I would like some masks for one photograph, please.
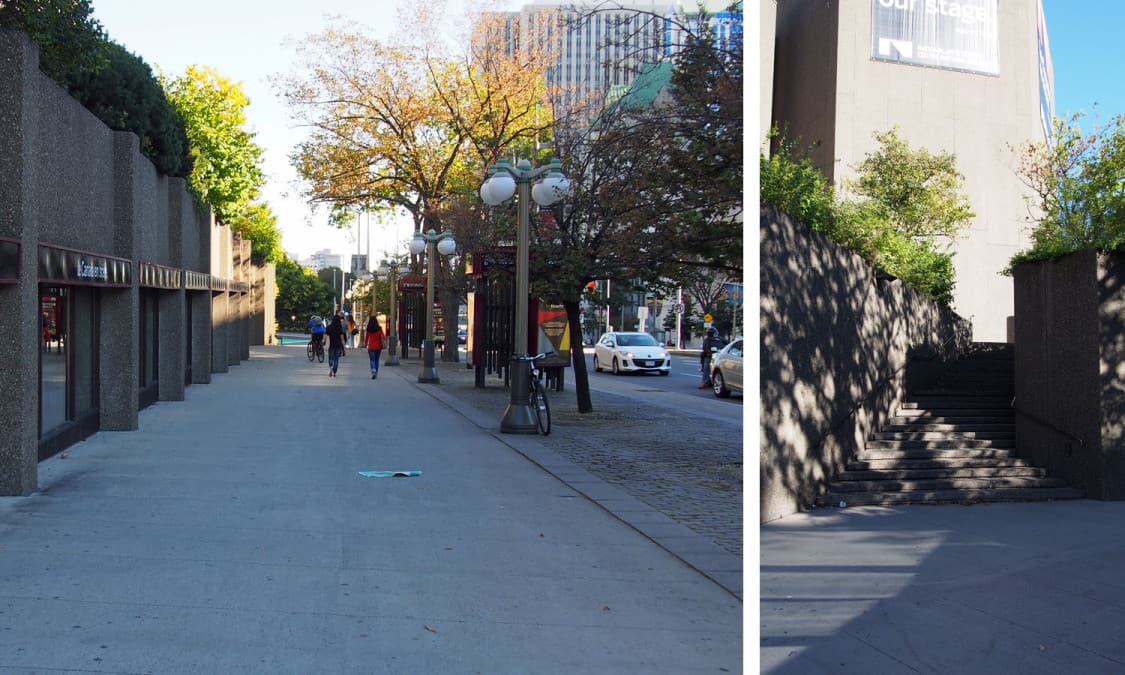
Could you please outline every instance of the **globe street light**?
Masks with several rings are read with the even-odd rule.
[[[390,305],[387,322],[387,338],[388,354],[384,365],[391,366],[396,366],[400,365],[397,349],[398,338],[397,333],[397,280],[399,274],[404,275],[410,270],[406,265],[394,262],[389,266],[385,260],[380,266],[379,271],[380,278],[390,281]]]
[[[529,284],[528,263],[530,206],[529,197],[542,206],[550,206],[568,193],[570,182],[561,171],[561,162],[556,158],[546,166],[532,169],[529,160],[522,160],[514,167],[506,160],[501,159],[490,171],[490,176],[480,188],[480,196],[487,205],[495,206],[512,197],[518,189],[518,221],[516,267],[514,352],[510,367],[512,375],[510,379],[510,402],[500,422],[500,432],[530,434],[538,433],[536,418],[529,399],[530,362],[515,358],[526,354],[528,349],[528,306]],[[531,182],[541,176],[546,176],[532,187]]]
[[[439,234],[431,229],[425,233],[416,232],[410,244],[410,252],[414,255],[419,255],[425,250],[427,254],[426,321],[426,337],[423,343],[423,363],[418,376],[418,383],[436,383],[440,382],[434,363],[434,347],[433,310],[436,258],[436,253],[446,256],[451,255],[456,251],[456,244],[451,231],[447,230]]]

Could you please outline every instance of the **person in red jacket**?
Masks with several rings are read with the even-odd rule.
[[[371,379],[376,379],[378,374],[380,354],[383,348],[384,340],[383,332],[375,316],[371,316],[368,322],[365,330],[366,334],[366,345],[369,356],[371,371]]]

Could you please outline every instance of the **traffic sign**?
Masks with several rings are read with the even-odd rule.
[[[683,314],[685,311],[685,307],[684,303],[675,303],[673,306],[673,313],[678,314]]]
[[[703,318],[704,322],[709,323],[713,321],[713,317],[711,313],[706,313]]]

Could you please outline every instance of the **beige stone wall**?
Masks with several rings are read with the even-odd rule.
[[[789,121],[794,132],[809,143],[820,143],[813,157],[835,182],[854,174],[852,167],[877,146],[872,134],[897,125],[912,146],[955,153],[976,217],[963,238],[955,242],[957,283],[953,309],[973,321],[975,340],[1007,342],[1013,307],[1011,278],[999,275],[1012,255],[1027,246],[1027,208],[1023,198],[1027,191],[1015,173],[1014,155],[1009,149],[1029,139],[1042,139],[1039,109],[1037,43],[1037,0],[1002,0],[999,4],[1000,75],[993,76],[871,60],[871,0],[833,0],[827,3],[780,0],[778,12],[775,118]]]

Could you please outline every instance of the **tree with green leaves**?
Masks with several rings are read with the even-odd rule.
[[[181,76],[161,77],[161,85],[183,120],[190,143],[193,166],[189,179],[191,187],[212,210],[217,219],[251,241],[253,258],[257,262],[279,262],[284,256],[280,243],[281,235],[270,207],[260,200],[260,191],[264,181],[262,148],[254,142],[254,134],[247,129],[246,109],[250,102],[239,83],[233,82],[210,67],[189,66]]]
[[[322,316],[333,307],[333,288],[322,282],[313,271],[285,257],[276,264],[277,296],[275,302],[276,315],[280,328],[284,330],[304,330],[308,318],[312,315]]]
[[[449,54],[438,48],[430,37],[440,32],[425,7],[419,7],[410,29],[399,33],[415,43],[393,43],[375,39],[350,26],[337,26],[307,38],[299,50],[304,58],[301,71],[277,82],[295,117],[312,131],[291,156],[310,202],[337,209],[374,208],[403,209],[412,216],[415,231],[452,229],[461,250],[473,250],[485,221],[477,193],[487,167],[523,141],[529,145],[552,124],[540,67],[528,64],[538,55],[506,54],[501,43],[481,38],[495,32],[496,17],[482,19],[466,54]],[[437,266],[437,294],[443,306],[457,307],[466,290],[462,257],[430,261]],[[456,345],[447,342],[442,358],[456,359]]]
[[[90,0],[6,0],[0,3],[0,27],[24,31],[38,45],[40,69],[74,96],[80,81],[107,66],[107,60],[103,49],[107,40],[101,24],[92,16],[93,8]]]
[[[1053,119],[1053,142],[1029,141],[1018,148],[1018,174],[1034,195],[1028,199],[1029,219],[1035,223],[1031,231],[1032,248],[1014,256],[1010,265],[1025,261],[1051,259],[1084,249],[1092,248],[1099,251],[1121,250],[1125,245],[1125,115],[1115,115],[1107,124],[1095,127],[1087,134],[1080,127],[1083,112],[1064,118]]]
[[[820,171],[797,147],[797,143],[773,131],[775,151],[769,156],[760,151],[761,200],[774,205],[922,293],[943,304],[951,303],[955,279],[948,239],[958,235],[973,216],[968,200],[960,191],[964,179],[956,168],[956,157],[945,152],[936,155],[923,148],[916,151],[893,130],[875,134],[880,146],[856,166],[857,176],[846,184],[855,196],[841,199]]]
[[[935,154],[924,148],[913,149],[895,127],[887,131],[874,133],[880,147],[865,157],[855,168],[856,176],[844,184],[848,190],[880,206],[892,228],[905,237],[916,239],[931,239],[938,236],[955,237],[964,229],[974,216],[968,197],[963,194],[964,176],[957,170],[955,154],[944,152]]]
[[[142,59],[107,38],[99,22],[92,17],[92,7],[89,0],[10,0],[0,5],[0,26],[25,31],[39,47],[41,69],[64,88],[111,129],[134,132],[140,139],[140,151],[166,176],[185,177],[191,172],[191,159],[183,121],[166,98],[149,65]]]

